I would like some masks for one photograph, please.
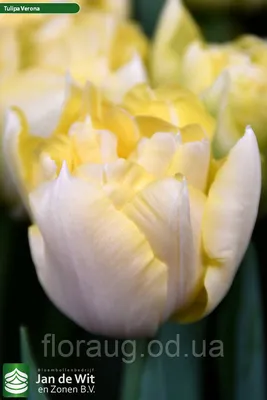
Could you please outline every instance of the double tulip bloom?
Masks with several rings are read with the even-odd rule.
[[[120,102],[127,91],[136,84],[147,80],[147,74],[144,66],[147,58],[148,42],[141,29],[135,22],[125,18],[129,7],[129,2],[124,0],[115,1],[101,0],[81,3],[82,11],[76,15],[62,15],[56,16],[34,15],[23,16],[19,15],[6,15],[4,20],[0,15],[0,34],[5,38],[0,45],[0,137],[2,134],[4,115],[6,108],[13,105],[18,106],[23,110],[35,132],[40,135],[45,135],[58,115],[54,111],[59,109],[64,100],[65,92],[65,76],[66,72],[72,75],[76,81],[82,84],[89,80],[98,86],[107,98],[115,102]],[[14,190],[9,190],[2,169],[0,156],[0,185],[5,195],[10,201],[14,196]],[[42,125],[38,122],[46,115],[46,124]]]
[[[267,140],[267,116],[266,112],[267,96],[267,45],[266,41],[251,35],[245,35],[234,41],[221,44],[209,44],[205,42],[198,27],[180,0],[167,0],[159,21],[152,47],[152,55],[150,64],[152,81],[156,85],[164,83],[174,84],[178,83],[196,93],[216,120],[215,135],[213,139],[213,145],[216,155],[220,157],[226,156],[229,151],[242,136],[245,128],[249,125],[254,129],[260,147],[263,172],[263,193],[261,205],[262,213],[267,211],[267,180],[266,176]]]
[[[247,113],[249,120],[244,125],[243,105],[235,85],[238,80],[225,78],[223,73],[228,63],[238,68],[245,58],[260,64],[266,62],[263,53],[255,49],[265,44],[248,37],[234,45],[215,48],[203,47],[198,27],[178,0],[169,0],[163,12],[152,49],[150,71],[154,89],[147,84],[148,75],[146,70],[148,43],[138,26],[127,19],[127,1],[94,0],[94,9],[74,16],[41,18],[30,23],[31,35],[20,36],[20,21],[9,33],[13,51],[9,67],[1,62],[0,79],[1,91],[0,122],[7,106],[14,105],[7,113],[3,127],[3,149],[6,167],[34,224],[29,229],[30,248],[40,282],[49,297],[59,309],[81,326],[93,332],[115,336],[153,335],[161,324],[170,318],[182,322],[193,322],[210,313],[226,295],[247,247],[257,215],[261,185],[260,155],[255,135],[249,125],[254,125],[260,142],[261,124],[253,112]],[[65,91],[64,71],[69,70]]]
[[[51,300],[67,315],[84,328],[94,332],[115,336],[152,335],[163,322],[170,318],[184,322],[194,321],[210,313],[227,293],[248,244],[256,218],[261,186],[260,161],[256,138],[251,128],[247,128],[245,134],[224,159],[214,160],[211,149],[214,122],[194,95],[184,89],[163,87],[154,91],[146,85],[139,85],[127,94],[121,106],[116,106],[102,97],[100,92],[89,84],[83,90],[72,84],[61,115],[54,130],[43,137],[34,134],[21,111],[10,111],[6,122],[4,147],[10,170],[32,217],[33,223],[29,231],[30,248],[40,282]]]

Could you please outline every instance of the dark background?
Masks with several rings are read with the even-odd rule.
[[[29,345],[38,367],[83,367],[88,366],[88,359],[82,358],[43,358],[40,344],[44,334],[48,332],[55,333],[58,340],[76,338],[90,340],[94,337],[76,326],[54,308],[45,295],[38,282],[30,256],[27,235],[28,221],[16,222],[12,221],[4,207],[0,211],[0,293],[4,294],[0,319],[0,365],[4,362],[19,362],[21,358],[20,326],[27,327]],[[207,39],[211,41],[223,41],[232,39],[243,33],[257,34],[262,37],[267,36],[267,7],[260,7],[243,9],[230,7],[216,7],[212,10],[205,7],[195,5],[190,10],[202,28]],[[97,387],[97,394],[91,398],[102,400],[113,400],[118,399],[122,373],[122,364],[121,359],[108,359],[103,357],[98,359],[90,360],[89,368],[95,368],[97,379],[100,383]],[[267,220],[263,219],[256,225],[253,236],[253,241],[258,254],[260,279],[260,294],[263,307],[262,317],[265,329],[265,337],[267,337],[267,268],[266,264],[267,236]],[[203,364],[203,394],[205,399],[211,399],[228,400],[221,388],[219,373],[212,359],[204,359]],[[159,0],[137,0],[134,7],[134,16],[143,26],[146,33],[151,36],[163,2]],[[218,316],[222,307],[220,306],[206,321],[206,338],[211,340],[218,331]],[[231,320],[228,320],[227,331],[223,333],[231,337]],[[67,399],[79,397],[67,395]],[[114,341],[110,340],[110,346],[112,346]],[[266,353],[266,347],[261,350]],[[226,385],[231,384],[230,380]],[[106,338],[97,338],[101,340]]]

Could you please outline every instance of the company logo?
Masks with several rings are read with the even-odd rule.
[[[3,396],[6,398],[10,397],[15,398],[25,398],[28,396],[29,378],[29,369],[28,365],[24,364],[3,364]]]

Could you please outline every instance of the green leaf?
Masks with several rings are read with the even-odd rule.
[[[139,339],[132,342],[135,343],[135,354],[134,359],[128,361],[134,361],[125,364],[123,373],[121,393],[120,400],[138,400],[140,391],[140,384],[142,377],[145,360],[147,345],[148,340],[144,339]]]
[[[263,331],[263,313],[259,277],[257,256],[253,246],[254,245],[250,245],[230,292],[218,311],[217,320],[218,329],[217,334],[223,342],[224,346],[224,357],[217,360],[219,370],[220,382],[220,389],[223,399],[234,400],[250,400],[253,398],[257,400],[264,400],[267,398],[265,378],[266,376],[264,354],[265,341]]]
[[[8,217],[7,218],[2,209],[0,209],[0,235],[1,239],[0,244],[0,297],[1,295],[0,304],[0,317],[1,319],[0,326],[2,326],[2,320],[3,312],[5,305],[5,295],[7,291],[6,283],[8,268],[8,258],[10,250],[10,237],[12,230],[12,224]]]
[[[40,393],[36,390],[37,387],[35,381],[36,383],[37,377],[37,367],[33,356],[31,350],[28,337],[27,329],[23,327],[20,330],[21,355],[22,362],[28,364],[29,366],[30,371],[29,390],[29,395],[28,399],[31,400],[47,400],[47,398],[44,394]]]
[[[146,359],[141,384],[139,400],[200,400],[202,397],[202,370],[203,366],[202,361],[204,356],[203,351],[206,351],[203,346],[203,342],[205,331],[205,320],[201,322],[189,325],[180,325],[173,323],[168,323],[163,326],[156,337],[150,343],[148,349],[148,355]]]
[[[80,328],[73,322],[57,310],[49,300],[45,297],[44,301],[38,301],[35,307],[39,311],[28,321],[27,328],[27,337],[31,352],[38,367],[46,369],[50,368],[89,369],[93,370],[96,377],[96,391],[93,396],[94,400],[101,400],[105,398],[112,400],[118,399],[120,383],[121,363],[121,341],[116,339],[99,336],[87,332]],[[44,341],[47,334],[47,343],[45,346]]]

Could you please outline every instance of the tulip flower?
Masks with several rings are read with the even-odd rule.
[[[256,138],[251,128],[247,128],[245,133],[224,159],[214,160],[208,134],[195,118],[192,124],[181,127],[153,115],[133,115],[124,108],[116,106],[101,97],[101,93],[89,85],[84,91],[72,85],[56,128],[45,137],[33,135],[22,112],[10,109],[5,128],[5,151],[18,186],[28,204],[33,222],[29,230],[30,249],[40,282],[49,297],[59,309],[81,326],[92,332],[121,337],[153,335],[160,325],[170,318],[184,322],[195,321],[210,313],[225,296],[231,284],[248,244],[257,215],[261,184],[260,157]],[[198,101],[192,101],[192,110]]]
[[[180,127],[183,127],[190,124],[197,124],[201,125],[210,140],[213,136],[215,128],[215,121],[205,108],[198,98],[190,91],[177,85],[163,85],[153,90],[147,83],[137,85],[130,90],[124,97],[122,105],[131,113],[134,115],[148,115],[160,118],[164,120]]]
[[[265,171],[266,167],[267,147],[266,112],[265,112],[267,81],[267,42],[252,35],[244,35],[234,41],[221,44],[212,44],[205,43],[201,35],[190,36],[185,43],[181,43],[179,32],[185,24],[189,30],[197,32],[197,27],[180,0],[168,0],[160,18],[152,50],[151,67],[152,78],[155,85],[166,81],[162,78],[161,73],[160,57],[164,55],[165,71],[170,70],[169,84],[179,84],[197,94],[216,121],[216,127],[214,131],[213,143],[214,155],[218,157],[226,156],[230,150],[243,135],[244,129],[249,125],[254,129],[260,147],[263,170],[263,187],[261,207],[261,212],[265,213],[267,209],[267,175]]]
[[[251,62],[255,62],[259,63],[261,50],[264,50],[263,62],[266,67],[266,46],[264,41],[252,36],[246,35],[233,42],[229,42],[220,44],[206,43],[201,33],[200,29],[181,0],[167,0],[160,16],[152,46],[152,54],[150,62],[152,80],[154,85],[158,85],[163,83],[180,84],[199,94],[210,87],[224,70],[240,65],[244,66]],[[180,35],[181,30],[187,34]]]
[[[201,35],[200,30],[189,13],[180,0],[167,0],[164,7],[161,15],[159,19],[152,47],[150,67],[152,81],[155,85],[173,83],[177,83],[179,79],[182,57],[188,46],[190,44],[196,40],[201,40]]]
[[[38,19],[30,18],[27,27],[21,24],[21,16],[15,15],[16,24],[5,21],[0,30],[5,40],[0,46],[0,137],[1,133],[5,110],[11,106],[18,106],[24,111],[33,130],[37,134],[41,134],[40,130],[51,130],[56,116],[51,106],[51,96],[56,101],[57,107],[63,103],[65,89],[64,76],[66,71],[70,72],[78,82],[83,83],[89,80],[100,87],[106,97],[116,102],[120,102],[127,91],[136,84],[147,80],[146,71],[144,66],[147,50],[147,40],[137,24],[113,13],[90,9],[90,12],[81,12],[76,15],[63,15]],[[10,186],[5,167],[2,164],[0,176],[1,197],[10,203],[16,200],[16,195]],[[49,115],[44,126],[39,121],[43,115]]]

